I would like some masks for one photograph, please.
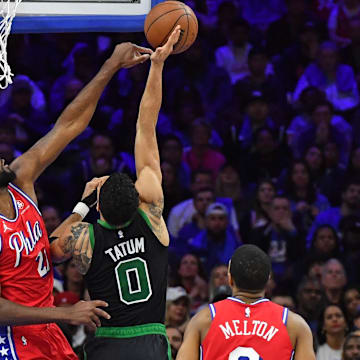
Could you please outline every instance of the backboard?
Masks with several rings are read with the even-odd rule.
[[[56,32],[124,32],[143,31],[143,26],[146,15],[150,10],[154,6],[163,0],[22,0],[17,9],[15,18],[12,25],[11,33],[33,33]],[[14,6],[13,1],[10,6]]]

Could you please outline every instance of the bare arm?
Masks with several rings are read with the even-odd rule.
[[[21,156],[13,161],[10,167],[16,174],[17,178],[16,183],[22,188],[29,193],[32,198],[35,199],[35,195],[33,187],[33,183],[49,164],[53,162],[64,148],[87,127],[92,117],[97,105],[99,99],[105,87],[116,72],[118,70],[123,67],[130,67],[138,63],[146,60],[152,52],[150,49],[144,49],[130,43],[122,43],[116,47],[113,54],[104,64],[96,76],[90,82],[66,108],[56,122],[52,130]],[[140,51],[149,53],[141,56]]]
[[[91,262],[93,251],[90,242],[90,236],[89,232],[90,224],[83,222],[76,222],[69,225],[60,237],[59,237],[51,243],[51,250],[52,260],[60,262],[72,257],[76,264],[78,270],[81,274],[85,275],[89,269]]]
[[[183,342],[179,350],[176,360],[199,360],[199,351],[202,340],[204,339],[210,326],[211,322],[211,318],[209,309],[207,307],[194,316],[190,321],[186,329]]]
[[[315,360],[315,355],[313,347],[313,339],[311,331],[309,327],[303,318],[297,314],[289,312],[288,322],[288,326],[289,336],[294,344],[295,354],[294,360]]]
[[[137,177],[136,187],[139,193],[142,208],[148,215],[152,224],[154,233],[164,245],[168,245],[168,235],[164,236],[164,232],[165,224],[162,218],[162,214],[164,203],[163,193],[161,185],[162,179],[159,154],[156,136],[156,126],[161,105],[162,99],[162,74],[164,62],[170,54],[180,35],[180,27],[178,26],[169,38],[166,44],[162,47],[157,48],[155,52],[151,55],[151,66],[143,96],[140,105],[138,118],[136,128],[135,151],[135,158]]]

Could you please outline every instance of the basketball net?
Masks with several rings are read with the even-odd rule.
[[[7,40],[9,35],[11,31],[12,22],[16,14],[17,7],[21,2],[23,0],[15,0],[11,3],[10,0],[1,0],[0,7],[0,64],[0,89],[5,89],[8,85],[12,83],[12,78],[13,74],[7,60]]]

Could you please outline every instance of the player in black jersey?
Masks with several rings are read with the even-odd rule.
[[[140,105],[136,128],[135,155],[137,178],[135,185],[125,174],[116,173],[104,178],[96,179],[87,184],[82,200],[73,210],[74,214],[63,223],[52,235],[53,241],[51,245],[53,259],[62,261],[72,256],[76,261],[78,269],[85,277],[90,297],[106,301],[109,305],[106,310],[112,318],[102,320],[101,327],[97,329],[95,337],[84,346],[88,360],[109,359],[139,360],[148,359],[161,360],[172,359],[164,324],[167,278],[169,236],[162,215],[164,201],[161,184],[162,178],[155,130],[162,99],[162,73],[164,62],[170,54],[180,35],[180,29],[178,25],[165,45],[156,49],[150,56],[151,65],[146,86]],[[95,225],[75,220],[82,220],[93,203],[97,201],[95,189],[98,190],[97,208],[100,213],[100,219]]]

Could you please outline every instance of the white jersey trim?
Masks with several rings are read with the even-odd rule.
[[[18,359],[14,346],[12,336],[12,331],[10,326],[8,326],[7,329],[9,345],[10,345],[10,350],[13,357],[13,360],[18,360]]]
[[[0,218],[4,220],[12,223],[17,221],[18,219],[19,212],[17,204],[14,196],[12,192],[8,189],[8,191],[11,197],[15,213],[15,218],[13,219],[9,219],[3,215],[1,214],[0,213]]]
[[[286,308],[284,307],[283,313],[282,320],[285,325],[287,324],[288,314],[288,308]]]
[[[261,299],[258,300],[252,303],[247,303],[243,301],[240,299],[233,297],[228,297],[227,299],[241,303],[247,305],[254,305],[265,302],[269,302],[270,300],[265,298]]]
[[[211,316],[212,320],[213,320],[216,314],[216,310],[214,304],[209,304],[210,312],[211,312]]]
[[[37,205],[31,198],[31,197],[24,192],[19,188],[13,184],[11,183],[9,183],[10,186],[17,191],[29,201],[35,208],[41,217],[42,215]]]

